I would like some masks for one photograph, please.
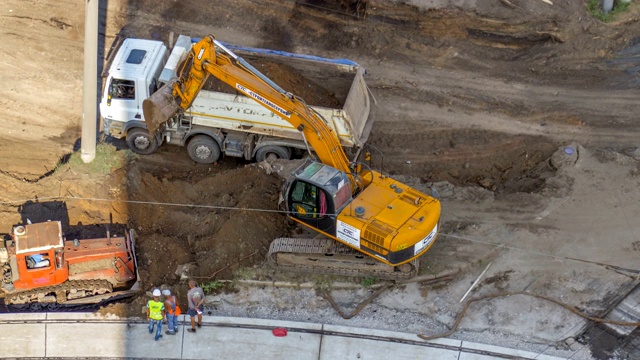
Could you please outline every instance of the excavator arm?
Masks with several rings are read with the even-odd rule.
[[[256,101],[288,122],[302,133],[305,140],[313,149],[320,162],[349,174],[354,193],[359,186],[359,182],[350,169],[350,163],[339,141],[338,137],[321,116],[312,109],[299,97],[286,91],[265,76],[243,59],[236,55],[215,39],[213,35],[209,35],[195,44],[179,72],[180,76],[169,83],[143,102],[143,109],[148,128],[153,131],[178,113],[189,108],[209,77],[213,76]]]

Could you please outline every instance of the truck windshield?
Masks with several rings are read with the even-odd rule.
[[[109,88],[109,95],[111,99],[125,99],[123,100],[131,99],[135,99],[135,82],[131,80],[126,80],[112,78]]]

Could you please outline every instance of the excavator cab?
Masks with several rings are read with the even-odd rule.
[[[438,200],[419,191],[370,169],[358,172],[360,166],[352,164],[341,145],[339,136],[316,111],[308,106],[302,98],[285,90],[215,39],[214,35],[209,35],[193,46],[189,54],[190,70],[179,71],[180,77],[174,79],[143,102],[143,110],[147,127],[153,131],[179,113],[189,108],[210,75],[234,88],[276,114],[299,131],[308,148],[312,149],[318,161],[308,161],[295,171],[283,189],[282,200],[289,215],[293,220],[395,268],[416,259],[428,250],[437,236],[440,213],[440,204]]]
[[[340,211],[352,198],[349,179],[346,174],[332,167],[313,161],[308,161],[295,171],[292,180],[286,183],[283,193],[286,200],[286,207],[290,216],[322,232],[335,236],[337,215]]]

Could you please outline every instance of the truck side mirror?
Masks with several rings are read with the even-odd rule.
[[[111,105],[111,101],[114,93],[114,84],[110,84],[108,88],[107,97],[107,106],[109,106]]]
[[[107,99],[107,106],[110,106],[112,98],[114,97],[118,97],[118,85],[117,85],[112,82],[109,86],[108,90]]]

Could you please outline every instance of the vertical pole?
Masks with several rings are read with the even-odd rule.
[[[614,0],[604,0],[602,1],[603,5],[603,11],[605,14],[610,12],[613,8],[614,4]]]
[[[84,59],[83,102],[82,134],[81,137],[81,158],[83,162],[88,163],[94,160],[96,153],[96,143],[97,133],[96,129],[97,111],[97,44],[98,30],[99,0],[85,0]]]

